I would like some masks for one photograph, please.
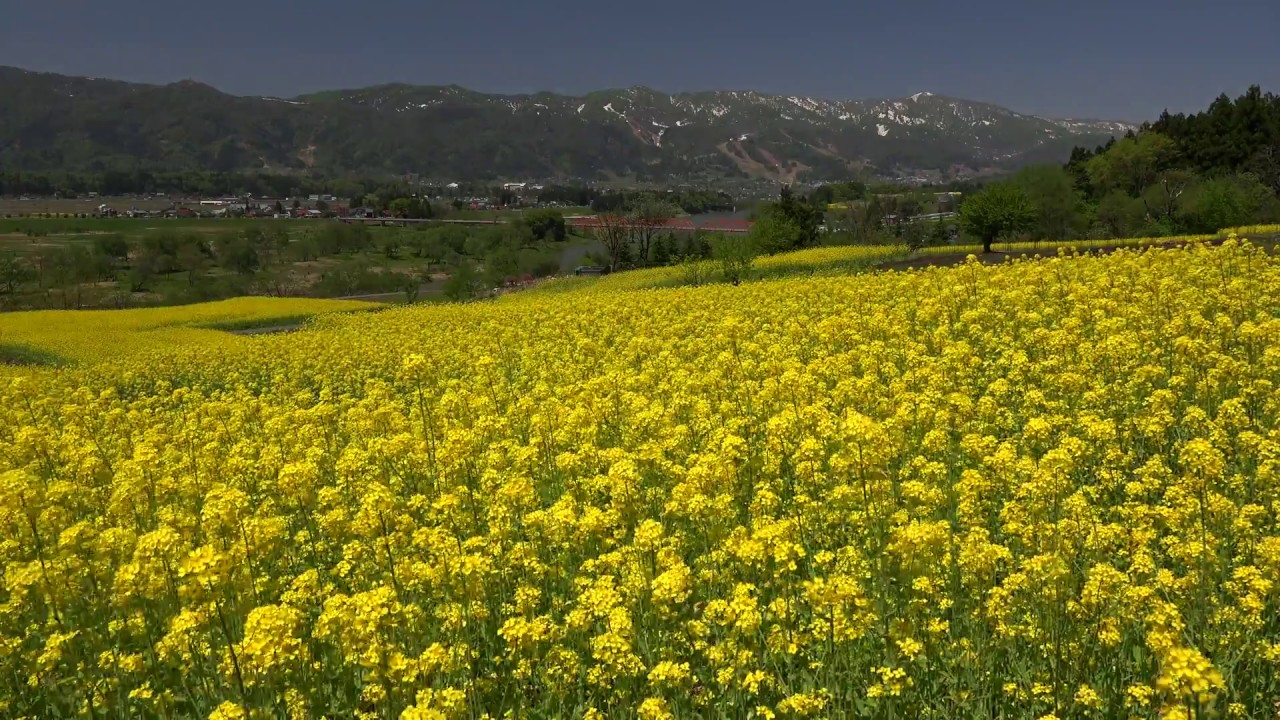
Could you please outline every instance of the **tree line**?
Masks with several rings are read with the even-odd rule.
[[[1026,234],[1037,239],[1157,237],[1184,234],[1214,233],[1223,228],[1280,221],[1280,98],[1255,86],[1236,100],[1221,95],[1205,112],[1188,115],[1163,113],[1158,120],[1095,149],[1075,148],[1066,165],[1030,167],[967,198],[961,209],[963,227],[989,249],[994,240]]]
[[[568,227],[558,210],[537,210],[507,224],[479,227],[440,224],[376,228],[339,222],[300,224],[266,221],[229,222],[226,229],[167,227],[130,236],[121,232],[98,232],[92,237],[55,241],[41,227],[46,221],[33,221],[25,225],[37,250],[0,252],[0,308],[52,307],[73,308],[106,304],[120,306],[142,303],[176,304],[249,294],[338,296],[402,291],[411,301],[441,274],[472,275],[478,287],[498,287],[516,277],[552,275],[559,272],[561,245],[568,237]]]

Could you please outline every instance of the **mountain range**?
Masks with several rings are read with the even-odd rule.
[[[283,98],[234,96],[192,80],[157,86],[0,67],[0,167],[30,171],[105,171],[117,169],[244,171],[283,173],[416,175],[434,179],[632,180],[658,182],[710,182],[732,178],[816,183],[861,174],[884,177],[922,174],[955,177],[1008,169],[1036,162],[1063,162],[1075,145],[1094,146],[1136,126],[1122,122],[1042,118],[983,103],[923,92],[897,99],[837,101],[745,91],[719,91],[670,94],[643,87],[600,91],[578,96],[543,93],[516,95],[485,94],[456,86],[385,85]]]

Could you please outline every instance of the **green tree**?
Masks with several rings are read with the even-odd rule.
[[[198,279],[210,263],[208,249],[200,238],[192,238],[180,247],[176,256],[177,264],[187,272],[188,286],[195,286]]]
[[[778,202],[770,206],[766,206],[761,214],[761,219],[775,213],[785,218],[797,227],[800,231],[794,248],[813,246],[818,244],[819,234],[819,227],[823,222],[825,207],[817,207],[806,199],[797,198],[789,186],[784,186],[781,191]]]
[[[567,227],[563,214],[558,210],[548,208],[530,211],[524,215],[522,219],[524,223],[530,230],[534,239],[538,241],[561,242],[567,237]]]
[[[1013,182],[1024,191],[1036,208],[1034,233],[1037,239],[1052,240],[1063,240],[1078,237],[1086,230],[1088,219],[1083,198],[1070,173],[1061,167],[1049,165],[1027,167],[1014,176]]]
[[[1207,180],[1189,194],[1184,224],[1192,232],[1213,233],[1226,228],[1271,221],[1276,219],[1277,206],[1280,202],[1256,177],[1250,174],[1243,174]]]
[[[381,251],[386,258],[394,260],[399,257],[400,251],[404,244],[403,236],[395,232],[386,233],[381,237],[380,246]]]
[[[324,223],[322,230],[314,236],[316,241],[315,245],[320,255],[326,255],[356,253],[368,249],[372,243],[372,235],[369,229],[363,224],[352,224],[340,222]]]
[[[410,236],[409,245],[414,256],[425,261],[429,266],[443,264],[455,256],[461,254],[465,246],[467,235],[466,231],[456,226],[446,226],[438,228],[433,228],[423,231],[415,232]]]
[[[749,234],[714,234],[709,239],[713,257],[719,264],[726,280],[737,286],[747,275],[758,254],[758,248]]]
[[[218,237],[215,243],[215,249],[219,264],[223,267],[234,272],[242,274],[251,274],[261,267],[259,254],[252,241],[248,236],[231,233],[224,233]]]
[[[898,199],[897,206],[897,213],[903,221],[924,213],[930,206],[933,198],[930,194],[918,191],[911,191],[902,194]]]
[[[157,276],[156,258],[148,252],[143,252],[136,254],[128,272],[128,284],[131,292],[142,292],[150,289],[152,280]]]
[[[1140,230],[1145,218],[1145,212],[1141,201],[1131,197],[1121,190],[1114,190],[1100,199],[1096,211],[1098,222],[1110,238],[1124,238],[1133,236]]]
[[[419,209],[417,200],[412,198],[397,198],[392,200],[388,203],[387,210],[392,216],[404,218],[415,218],[419,216]]]
[[[129,245],[122,235],[114,233],[98,236],[94,241],[95,250],[100,254],[108,257],[114,260],[122,261],[127,260],[129,249]]]
[[[867,191],[867,187],[865,183],[858,181],[848,181],[822,185],[814,189],[809,197],[810,201],[819,207],[824,208],[832,204],[842,204],[850,201],[863,199]]]
[[[1153,183],[1143,194],[1144,209],[1151,218],[1167,227],[1172,231],[1183,204],[1183,199],[1199,180],[1192,171],[1174,168],[1160,172]]]
[[[805,232],[789,217],[781,213],[770,213],[754,223],[749,234],[753,245],[760,253],[771,254],[781,252],[802,246],[805,240]]]
[[[1143,192],[1156,181],[1160,173],[1169,168],[1176,154],[1176,144],[1164,135],[1154,132],[1145,132],[1134,137],[1127,137],[1119,141],[1107,151],[1092,158],[1087,165],[1087,173],[1092,184],[1102,193],[1120,190],[1132,197],[1141,197]]]
[[[1064,169],[1071,176],[1074,187],[1087,197],[1091,198],[1095,197],[1095,190],[1089,178],[1087,167],[1089,162],[1095,155],[1094,151],[1078,146],[1073,148],[1072,154]]]
[[[922,248],[928,244],[929,236],[929,230],[920,220],[915,222],[906,222],[901,227],[900,240],[907,248],[913,252]]]
[[[629,254],[630,232],[627,219],[624,215],[612,211],[598,214],[594,235],[604,247],[608,258],[608,266],[611,271],[619,268]]]
[[[1264,146],[1256,150],[1247,166],[1247,170],[1255,175],[1264,186],[1270,189],[1273,194],[1280,195],[1280,130],[1278,128],[1275,143]],[[1280,128],[1280,119],[1275,124]],[[1276,102],[1279,107],[1280,102]]]
[[[417,301],[421,293],[423,287],[431,278],[429,273],[426,268],[418,268],[402,273],[397,273],[399,289],[405,294],[406,302],[411,304]]]
[[[473,298],[480,289],[480,277],[473,263],[467,259],[462,259],[457,265],[452,268],[443,286],[443,294],[452,301],[459,302]]]
[[[680,242],[678,253],[682,260],[693,258],[705,259],[711,257],[711,247],[708,239],[710,235],[708,231],[698,230],[691,234],[686,234]]]
[[[272,223],[263,230],[261,238],[261,246],[260,253],[263,258],[263,265],[272,266],[283,264],[287,258],[292,239],[285,224],[277,223]],[[196,242],[203,248],[203,241],[197,238]]]
[[[61,288],[65,307],[82,307],[84,285],[99,280],[102,274],[101,266],[92,251],[86,245],[76,244],[64,248],[59,254],[54,266],[54,277]]]
[[[665,266],[671,263],[677,250],[677,242],[674,234],[670,232],[666,232],[656,238],[653,247],[653,264],[659,266]]]
[[[992,244],[999,238],[1012,236],[1034,228],[1037,209],[1022,188],[1010,182],[1002,182],[990,185],[965,201],[960,210],[960,221],[966,231],[982,240],[984,253],[992,253]]]
[[[646,265],[650,260],[652,242],[669,220],[675,216],[677,208],[664,200],[646,199],[636,205],[627,217],[639,264]]]
[[[0,256],[0,286],[7,294],[13,294],[20,286],[31,278],[32,274],[31,269],[14,253],[6,253]]]
[[[931,225],[927,243],[932,246],[942,246],[948,244],[951,240],[951,232],[950,227],[945,220],[938,220]]]
[[[884,226],[884,217],[886,213],[883,203],[879,196],[873,196],[866,200],[856,200],[848,202],[836,216],[837,226],[850,236],[851,243],[864,245],[877,243],[880,239]]]
[[[175,272],[181,269],[176,260],[177,251],[181,243],[180,237],[174,232],[167,230],[164,230],[144,236],[141,241],[141,252],[146,254],[152,258],[155,272],[162,274]]]

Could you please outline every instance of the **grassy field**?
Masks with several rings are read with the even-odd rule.
[[[461,253],[476,263],[483,259],[469,256],[467,237],[500,231],[496,226],[372,226],[325,220],[243,219],[26,218],[0,220],[0,310],[46,307],[112,307],[179,303],[248,294],[336,297],[355,295],[403,293],[411,275],[420,278],[419,295],[439,292],[438,271]],[[534,255],[541,272],[575,266],[594,243],[571,234],[564,242],[540,241],[520,247],[522,262],[529,263]],[[66,256],[71,250],[92,253],[96,269],[91,280],[66,281],[66,265],[87,260]],[[165,251],[171,254],[157,265],[169,268],[147,274],[144,283],[135,281],[134,269],[142,259]],[[252,267],[246,270],[226,261],[236,256],[237,238],[249,238]],[[442,252],[438,241],[428,255],[423,249],[424,238],[434,232],[448,232],[454,244]],[[6,285],[6,266],[17,261],[26,270],[14,292]],[[111,243],[127,245],[127,255],[104,254]]]
[[[154,197],[148,198],[116,197],[109,197],[68,199],[64,198],[38,198],[24,199],[8,197],[0,197],[0,218],[9,215],[62,215],[95,214],[100,206],[104,204],[121,212],[133,209],[153,211],[166,209],[173,206],[174,201],[168,198]]]
[[[597,280],[592,292],[528,293],[493,302],[323,315],[301,332],[251,339],[193,327],[264,315],[256,304],[126,313],[121,346],[153,333],[168,343],[133,354],[102,346],[71,367],[22,370],[0,381],[0,717],[189,718],[568,718],[574,720],[1015,718],[1197,720],[1274,717],[1280,683],[1280,327],[1280,257],[1230,239],[904,272],[807,272],[849,261],[833,248],[772,260],[791,275],[745,283],[653,288],[618,275]],[[104,324],[101,313],[58,313],[61,335],[88,338]],[[28,315],[28,326],[53,326],[54,318]]]
[[[0,293],[0,308],[13,309],[48,307],[115,307],[182,303],[245,294],[323,296],[333,297],[369,293],[401,292],[410,274],[424,276],[420,285],[426,293],[438,290],[438,283],[425,279],[429,269],[426,261],[413,255],[405,240],[413,230],[389,227],[346,229],[367,234],[357,248],[338,248],[322,238],[340,224],[307,220],[74,218],[0,220],[0,276],[10,262],[26,268],[14,293]],[[222,263],[226,242],[257,233],[249,271]],[[91,281],[68,282],[66,269],[72,250],[97,257]],[[155,269],[139,281],[135,268],[149,256],[166,258],[153,263]],[[102,254],[112,241],[127,246],[127,256]]]
[[[129,241],[166,233],[193,233],[206,236],[227,232],[239,232],[251,226],[278,227],[273,223],[284,223],[291,236],[300,236],[312,227],[313,221],[281,221],[234,218],[226,219],[191,218],[25,218],[21,219],[0,219],[0,253],[9,252],[28,254],[80,244],[91,243],[96,239],[105,235],[117,235]]]

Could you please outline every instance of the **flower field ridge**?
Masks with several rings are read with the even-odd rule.
[[[303,298],[242,297],[228,300],[180,306],[113,310],[46,310],[0,313],[0,344],[34,348],[65,360],[91,362],[150,353],[161,355],[173,347],[227,343],[232,341],[216,329],[300,321],[319,314],[376,309],[379,305],[363,301]]]
[[[1234,238],[1222,243],[881,273],[630,291],[532,292],[495,302],[324,316],[303,333],[248,339],[232,337],[0,379],[0,716],[19,718],[707,718],[1273,718],[1280,680],[1280,262]]]

